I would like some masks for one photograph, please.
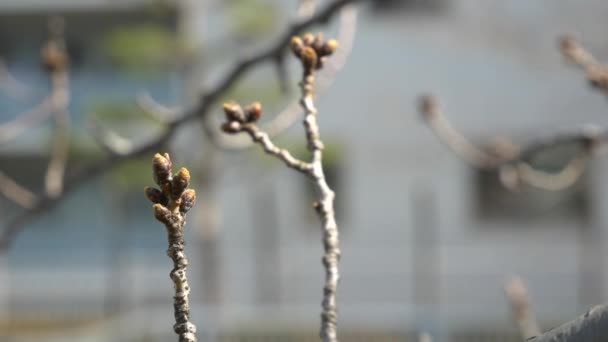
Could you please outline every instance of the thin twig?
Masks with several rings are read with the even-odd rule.
[[[352,50],[356,31],[358,10],[356,5],[348,5],[341,9],[338,19],[338,33],[337,40],[340,41],[340,48],[335,54],[327,63],[318,75],[315,88],[317,96],[327,90],[334,82],[338,73],[342,70]],[[288,104],[282,111],[261,127],[261,130],[267,133],[270,137],[274,137],[282,133],[294,124],[297,120],[301,112],[300,100],[296,99]],[[242,138],[239,136],[232,136],[218,135],[214,133],[216,125],[209,120],[203,122],[206,126],[205,131],[215,145],[223,149],[232,150],[240,150],[250,148],[253,143],[250,139]],[[284,57],[276,62],[279,63],[284,63]]]
[[[443,114],[436,99],[430,96],[424,96],[421,101],[420,110],[425,121],[440,140],[462,159],[475,168],[489,170],[498,170],[500,174],[500,179],[505,187],[512,189],[516,188],[522,183],[541,189],[555,191],[562,190],[571,186],[584,174],[588,160],[602,143],[607,140],[608,135],[606,131],[594,126],[585,126],[572,132],[558,133],[532,141],[523,146],[519,146],[507,141],[492,145],[489,150],[481,149],[467,139],[453,127]],[[528,160],[538,152],[556,145],[569,142],[581,144],[581,151],[557,172],[551,173],[539,170],[531,166]]]
[[[56,197],[60,195],[62,191],[65,171],[68,158],[69,148],[70,124],[70,118],[67,109],[69,101],[68,75],[66,70],[52,72],[51,78],[55,96],[54,113],[54,122],[55,126],[53,134],[53,138],[50,161],[45,176],[45,190],[48,196],[52,197]]]
[[[156,101],[148,92],[143,92],[137,95],[136,100],[138,105],[143,111],[147,115],[154,120],[160,123],[166,124],[170,122],[175,119],[180,112],[180,109],[176,108],[170,108],[163,105]]]
[[[109,153],[115,155],[128,155],[134,148],[134,144],[130,140],[123,137],[114,131],[106,128],[94,118],[90,118],[88,123],[89,129],[97,143],[99,145],[105,149]]]
[[[222,125],[222,129],[227,133],[233,134],[241,132],[247,132],[253,141],[261,145],[267,153],[281,159],[287,166],[302,172],[312,180],[319,196],[318,201],[314,203],[314,207],[322,223],[324,254],[322,259],[325,270],[325,284],[323,290],[320,336],[324,342],[338,342],[337,329],[337,302],[336,295],[339,278],[338,265],[341,253],[339,247],[339,234],[335,216],[334,203],[335,193],[327,183],[323,168],[323,153],[324,145],[320,137],[319,129],[317,121],[317,109],[315,108],[313,95],[316,70],[320,69],[325,62],[326,57],[332,54],[337,49],[337,42],[333,40],[323,41],[321,35],[314,36],[309,33],[301,37],[293,37],[291,42],[292,50],[302,63],[303,69],[302,79],[299,85],[301,90],[300,104],[304,112],[303,126],[305,130],[308,150],[312,153],[310,162],[306,163],[294,158],[285,150],[277,148],[270,140],[268,134],[260,131],[255,125],[261,114],[261,105],[256,102],[244,108],[235,103],[228,103],[223,106],[227,121]]]
[[[25,208],[31,209],[35,205],[36,201],[36,195],[24,187],[19,184],[14,180],[0,171],[0,193],[14,202]]]
[[[608,94],[608,67],[602,64],[585,48],[571,36],[565,36],[560,39],[560,51],[566,60],[577,65],[583,69],[590,84],[594,87]]]
[[[26,87],[11,74],[4,60],[0,60],[0,88],[4,90],[5,93],[12,97],[16,99],[23,99],[27,98],[30,93]]]
[[[128,155],[111,155],[76,171],[64,181],[65,186],[61,195],[53,198],[42,194],[33,207],[20,213],[6,224],[0,236],[0,249],[6,249],[15,236],[24,226],[28,222],[49,210],[83,184],[112,169],[121,163],[157,150],[170,140],[178,128],[195,120],[205,120],[213,106],[220,97],[249,71],[263,62],[271,61],[280,55],[286,52],[284,47],[288,44],[292,36],[313,25],[326,23],[343,7],[361,0],[338,0],[330,3],[321,10],[307,20],[299,21],[289,26],[282,35],[275,43],[240,61],[212,88],[201,95],[199,101],[192,106],[183,110],[177,118],[169,123],[166,130],[154,139],[135,147]]]
[[[505,283],[504,291],[510,303],[513,317],[518,326],[524,340],[526,340],[541,334],[541,330],[540,329],[533,311],[531,307],[526,288],[521,278],[515,277]]]
[[[175,320],[174,331],[178,336],[180,342],[196,342],[196,327],[190,320],[189,294],[190,290],[187,277],[188,260],[185,254],[184,230],[186,214],[193,206],[196,198],[195,191],[188,188],[190,180],[189,171],[185,168],[181,168],[176,174],[172,176],[172,165],[169,155],[165,153],[164,156],[156,154],[153,160],[153,171],[154,179],[159,188],[145,187],[145,195],[153,203],[154,217],[166,226],[168,237],[168,246],[167,255],[172,259],[174,267],[170,273],[170,277],[174,284],[174,314]]]

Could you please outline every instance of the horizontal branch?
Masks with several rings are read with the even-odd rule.
[[[155,139],[139,146],[124,155],[111,155],[76,172],[65,180],[65,187],[60,195],[54,198],[44,195],[40,197],[33,207],[20,213],[5,226],[0,237],[0,249],[7,248],[19,230],[27,223],[52,208],[81,185],[112,169],[121,163],[155,151],[169,140],[177,129],[183,125],[192,121],[205,118],[213,106],[222,95],[254,67],[264,62],[271,61],[284,54],[292,36],[314,25],[327,23],[341,8],[359,0],[338,0],[330,3],[316,14],[305,20],[299,21],[289,26],[276,42],[255,54],[238,62],[216,86],[201,95],[198,102],[193,106],[183,111],[179,117],[168,124],[165,132]]]
[[[536,138],[522,145],[517,145],[507,140],[495,141],[486,148],[478,147],[452,126],[441,110],[438,101],[430,96],[424,96],[421,100],[420,110],[425,121],[438,138],[458,156],[474,168],[500,171],[501,180],[506,187],[512,189],[523,183],[540,189],[556,191],[566,188],[574,184],[584,172],[589,158],[597,149],[601,145],[608,141],[608,130],[599,127],[587,125],[567,131],[554,133]],[[566,165],[556,172],[546,172],[535,168],[529,163],[535,155],[552,147],[563,144],[577,144],[581,146],[580,152],[570,159]]]

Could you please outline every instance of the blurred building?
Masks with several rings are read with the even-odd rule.
[[[608,189],[603,179],[608,167],[605,157],[595,158],[584,177],[573,188],[555,193],[525,188],[515,193],[503,189],[495,174],[470,169],[435,138],[416,114],[415,98],[428,90],[441,97],[444,110],[455,126],[480,145],[500,135],[518,142],[588,123],[603,123],[607,104],[600,94],[589,90],[580,71],[565,64],[556,49],[556,38],[565,32],[578,36],[601,57],[608,52],[600,43],[607,4],[602,1],[457,0],[422,6],[416,1],[383,1],[374,11],[362,10],[354,50],[334,86],[318,99],[322,134],[332,152],[327,171],[336,190],[341,240],[340,329],[346,341],[403,341],[420,331],[430,332],[438,341],[519,340],[502,288],[509,276],[518,275],[525,279],[542,327],[548,329],[581,313],[592,304],[604,302],[607,296],[605,265]],[[169,339],[172,316],[164,231],[154,220],[138,186],[126,191],[120,179],[105,177],[82,188],[22,232],[9,253],[2,297],[3,328],[14,341],[47,339],[150,341]],[[207,239],[205,228],[189,224],[193,318],[204,341],[219,336],[231,341],[300,341],[316,337],[323,279],[321,237],[306,180],[267,157],[255,153],[223,154],[218,182],[219,230],[215,236],[214,282],[205,281],[203,240]],[[44,75],[34,67],[47,13],[67,13],[68,32],[75,32],[74,45],[82,45],[83,66],[72,71],[74,113],[82,113],[91,94],[120,94],[131,98],[143,87],[165,102],[175,102],[183,93],[171,73],[142,82],[101,61],[87,66],[88,45],[103,40],[95,36],[124,23],[157,21],[144,2],[96,1],[78,2],[2,2],[0,32],[10,71],[26,84],[44,83]],[[43,133],[36,144],[25,138],[3,148],[1,170],[37,188],[45,160],[40,149]],[[549,170],[559,167],[572,151],[572,146],[559,146],[542,157],[538,164]],[[294,127],[280,140],[283,145],[304,144],[300,127]],[[164,17],[163,25],[171,29],[179,26],[178,12]],[[18,208],[2,201],[1,217],[10,217]],[[18,104],[3,98],[13,113],[32,103]],[[272,83],[275,76],[270,70],[260,78]],[[177,147],[173,155],[193,153]],[[218,20],[210,5],[210,21]]]

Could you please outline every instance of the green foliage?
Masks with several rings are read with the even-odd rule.
[[[139,24],[113,30],[106,35],[103,40],[102,45],[104,53],[118,66],[124,68],[128,71],[143,74],[151,74],[167,68],[176,57],[176,51],[179,51],[179,44],[177,43],[176,34],[164,26],[153,24]]]

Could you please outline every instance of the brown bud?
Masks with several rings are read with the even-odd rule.
[[[321,33],[320,31],[315,37],[313,42],[309,45],[312,47],[318,52],[322,48],[324,40],[322,31]]]
[[[314,43],[316,39],[314,35],[311,33],[307,33],[302,36],[302,40],[305,46],[312,46]]]
[[[167,208],[162,205],[157,203],[153,205],[154,215],[157,220],[163,223],[168,224],[170,223],[171,219],[171,213]]]
[[[245,109],[246,116],[247,122],[251,123],[252,122],[256,122],[261,117],[262,113],[262,107],[260,103],[256,101],[252,103],[248,106]]]
[[[159,185],[161,185],[169,180],[171,173],[172,164],[168,154],[165,152],[164,156],[157,153],[153,159],[153,174],[155,182]]]
[[[59,47],[57,43],[53,41],[49,41],[41,50],[41,62],[46,71],[51,72],[62,71],[66,69],[69,63],[69,60],[64,50]]]
[[[337,40],[333,39],[330,39],[321,46],[317,51],[320,57],[328,56],[334,53],[337,49],[339,44],[338,44]]]
[[[425,119],[430,119],[437,115],[438,109],[439,104],[435,97],[431,95],[422,95],[419,100],[419,110]]]
[[[566,35],[559,38],[559,45],[560,49],[564,54],[568,54],[568,52],[575,50],[579,48],[578,44],[572,36]]]
[[[301,38],[297,36],[293,36],[291,39],[290,45],[293,52],[298,58],[301,56],[301,53],[304,47],[304,44]]]
[[[189,185],[190,177],[189,171],[185,168],[181,168],[174,176],[172,182],[172,193],[171,195],[173,199],[178,199],[181,194]]]
[[[189,211],[193,206],[195,204],[196,198],[196,194],[194,189],[187,189],[182,193],[181,197],[180,210],[181,213],[185,213]]]
[[[300,58],[302,62],[303,66],[306,71],[310,71],[316,68],[317,64],[317,57],[318,59],[316,52],[312,47],[306,46],[302,51],[302,53]]]
[[[221,127],[222,131],[229,134],[234,134],[240,132],[241,128],[241,124],[239,122],[235,121],[230,121],[222,124]]]
[[[145,187],[144,190],[146,196],[152,203],[156,204],[157,203],[164,204],[168,201],[162,192],[162,191],[156,188],[150,187]]]
[[[235,102],[226,102],[228,103],[224,103],[223,108],[225,114],[228,121],[237,121],[241,123],[245,122],[245,115],[243,110],[241,106]]]

